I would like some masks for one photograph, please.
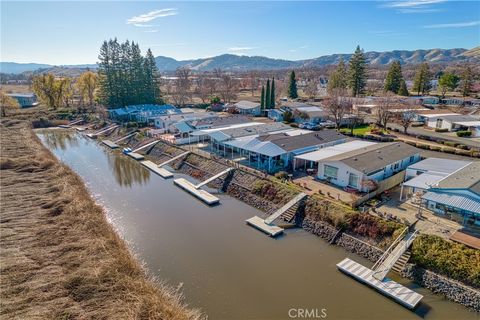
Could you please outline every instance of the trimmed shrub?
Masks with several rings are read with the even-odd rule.
[[[459,131],[455,133],[457,134],[456,135],[459,137],[469,137],[473,134],[472,133],[471,131]]]
[[[448,132],[448,128],[435,128],[435,132]]]
[[[417,148],[424,149],[428,150],[429,149],[429,145],[418,143],[416,145]]]
[[[433,145],[428,148],[432,151],[440,151],[441,149],[441,147],[437,146],[433,146]]]
[[[467,156],[471,156],[471,151],[467,150],[457,150],[459,149],[455,150],[455,154],[460,155]]]
[[[416,146],[417,143],[414,141],[404,141],[405,143],[413,146]]]
[[[444,145],[451,147],[456,147],[458,143],[451,141],[446,141],[445,140]]]
[[[469,147],[465,145],[460,144],[456,146],[457,148],[465,150],[470,150],[470,148]]]
[[[288,173],[284,171],[280,171],[274,174],[275,178],[282,180],[284,180],[288,179]]]
[[[455,154],[455,149],[451,148],[447,148],[446,147],[442,148],[442,151],[446,153]]]
[[[290,126],[294,128],[298,128],[298,124],[296,123],[291,123]]]
[[[363,139],[364,137],[365,139],[365,135],[363,134],[354,134],[355,137]]]

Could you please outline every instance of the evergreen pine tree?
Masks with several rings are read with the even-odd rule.
[[[468,65],[463,68],[462,74],[461,72],[461,88],[462,96],[465,97],[471,94],[473,83],[473,75],[472,68]]]
[[[409,96],[409,93],[407,88],[406,83],[404,79],[402,79],[400,85],[398,92],[398,95],[403,96]]]
[[[342,57],[340,60],[335,70],[331,75],[328,82],[328,90],[331,92],[336,89],[347,89],[348,85],[348,79],[346,66]]]
[[[401,67],[401,65],[399,61],[394,61],[390,66],[385,82],[384,89],[385,91],[389,91],[398,94],[403,78]]]
[[[420,93],[424,94],[428,93],[431,87],[430,81],[432,76],[430,72],[428,63],[425,62],[418,68],[414,78],[413,90],[417,92],[417,94],[421,94]]]
[[[261,94],[261,109],[264,110],[265,108],[265,89],[264,85],[262,85]]]
[[[288,96],[290,99],[294,99],[298,98],[298,95],[297,86],[295,73],[292,69],[292,71],[290,74],[288,89]]]
[[[270,94],[271,92],[270,105],[270,109],[274,109],[275,107],[275,80],[273,77],[271,85],[271,90]]]
[[[146,103],[157,104],[162,104],[163,100],[161,96],[160,87],[160,75],[156,63],[155,59],[150,49],[148,49],[146,55],[144,65],[146,93]]]
[[[353,97],[363,93],[366,85],[366,59],[362,50],[358,45],[355,51],[349,62],[349,77],[348,81]]]
[[[265,109],[270,109],[270,100],[271,96],[270,89],[270,79],[267,79],[265,95]]]

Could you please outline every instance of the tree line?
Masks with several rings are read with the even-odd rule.
[[[99,60],[98,64],[99,90],[98,94],[99,102],[109,108],[120,107],[136,104],[150,104],[163,103],[160,90],[160,76],[156,64],[155,59],[150,49],[147,50],[145,58],[141,53],[138,43],[127,41],[120,43],[115,38],[108,41],[104,41],[100,49]]]

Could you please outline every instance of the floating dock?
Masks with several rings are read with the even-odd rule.
[[[115,143],[109,140],[102,140],[102,143],[108,146],[109,148],[114,149],[118,148],[119,146]]]
[[[273,222],[288,211],[288,210],[301,201],[307,196],[305,193],[300,193],[297,195],[288,202],[274,213],[265,219],[255,216],[251,218],[246,220],[247,224],[252,226],[259,230],[264,232],[272,237],[275,237],[283,232],[284,228],[275,225]]]
[[[183,178],[179,178],[174,180],[174,184],[175,184],[191,194],[209,205],[211,205],[219,203],[219,198],[216,197],[206,191],[205,191],[201,189],[197,189],[195,185],[187,180]]]
[[[257,216],[252,217],[246,220],[246,223],[267,234],[271,236],[271,237],[275,237],[280,234],[283,233],[284,229],[275,225],[273,225],[265,223],[265,220]]]
[[[144,161],[141,161],[141,164],[150,170],[164,178],[169,178],[173,177],[173,174],[169,171],[161,167],[160,167],[153,162],[148,160]]]
[[[125,154],[127,155],[134,159],[138,161],[144,159],[144,156],[140,154],[134,152],[130,152]]]
[[[377,280],[373,275],[376,272],[348,258],[346,258],[337,264],[337,268],[346,274],[365,284],[366,284],[377,290],[383,294],[393,299],[397,302],[410,309],[413,309],[419,303],[423,296],[404,286],[387,278],[382,281]]]

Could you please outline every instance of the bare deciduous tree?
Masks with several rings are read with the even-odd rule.
[[[352,108],[352,103],[351,99],[342,94],[342,91],[335,90],[330,96],[330,97],[324,100],[324,106],[331,116],[336,125],[337,130],[339,128],[344,118],[347,113],[351,112]]]
[[[175,84],[175,88],[174,92],[172,96],[177,105],[184,106],[187,102],[191,100],[191,94],[190,90],[191,84],[191,78],[190,80],[191,70],[188,68],[183,67],[178,69],[177,69],[175,73],[176,77]]]
[[[220,69],[214,71],[217,77],[218,75],[221,80],[220,86],[221,84],[220,93],[222,99],[225,103],[229,103],[234,99],[236,98],[236,92],[238,84],[237,85],[237,80],[230,75],[221,71]]]

